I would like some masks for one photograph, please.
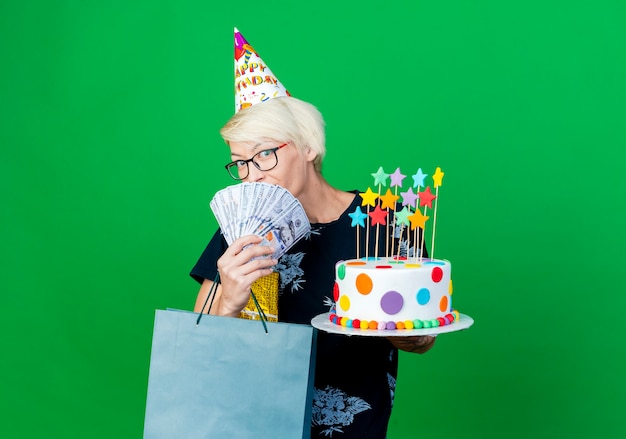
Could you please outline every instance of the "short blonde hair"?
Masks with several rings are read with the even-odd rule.
[[[229,119],[219,132],[227,144],[231,142],[257,142],[261,141],[290,142],[302,152],[310,149],[317,154],[313,164],[319,173],[326,150],[325,143],[325,123],[321,114],[317,108],[311,104],[292,97],[277,97],[241,110]]]

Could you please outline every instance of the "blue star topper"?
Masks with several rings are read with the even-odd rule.
[[[414,181],[413,187],[423,187],[425,186],[424,181],[425,177],[429,174],[424,174],[421,168],[419,168],[416,174],[415,173],[412,177]]]
[[[365,226],[364,220],[368,217],[368,215],[362,212],[360,206],[357,206],[354,212],[348,214],[352,219],[351,227],[354,227],[358,225],[364,228]]]

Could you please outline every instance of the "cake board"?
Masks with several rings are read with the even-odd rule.
[[[427,335],[431,336],[463,330],[472,326],[474,321],[470,316],[463,314],[459,314],[459,320],[447,325],[436,327],[415,329],[387,330],[350,328],[334,324],[329,319],[330,313],[324,313],[314,317],[311,321],[311,325],[317,329],[330,333],[351,336],[388,337],[396,337],[423,336]]]

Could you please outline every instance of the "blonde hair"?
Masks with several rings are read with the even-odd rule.
[[[263,141],[290,142],[303,153],[309,149],[317,153],[313,164],[319,173],[326,150],[325,143],[325,123],[321,114],[317,108],[311,104],[292,97],[277,97],[241,110],[233,116],[220,130],[220,134],[227,144],[231,142],[258,142]]]

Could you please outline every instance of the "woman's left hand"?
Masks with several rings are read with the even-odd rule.
[[[418,336],[396,337],[387,337],[394,347],[398,349],[403,351],[422,354],[426,352],[432,348],[435,342],[436,338],[435,336]]]

